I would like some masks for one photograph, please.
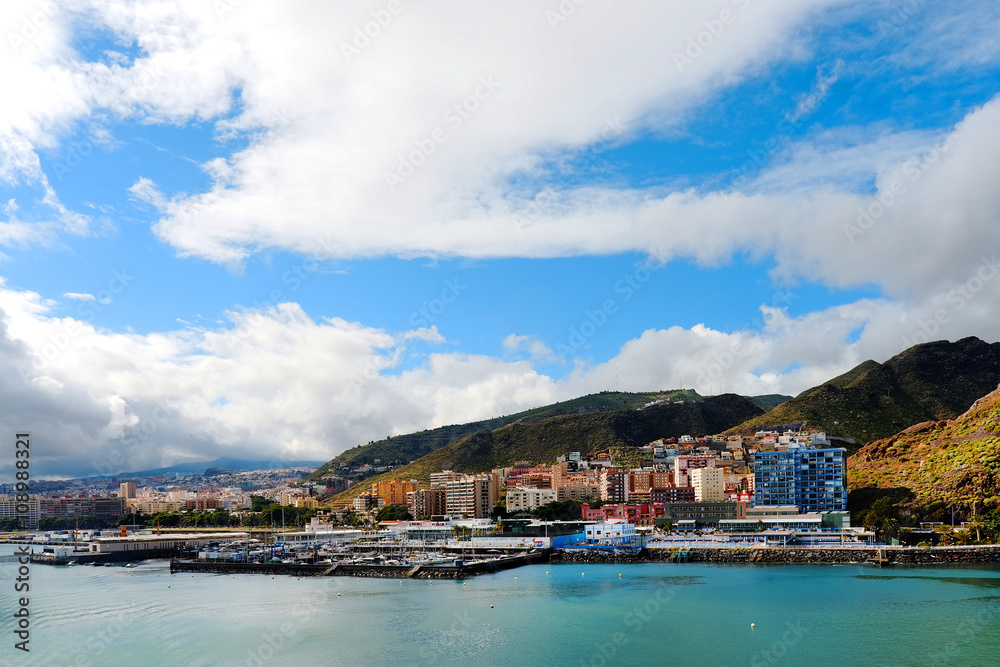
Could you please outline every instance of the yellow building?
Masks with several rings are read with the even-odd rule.
[[[382,498],[386,505],[407,505],[407,493],[417,491],[419,487],[417,480],[384,480],[378,482],[372,483],[370,487],[370,494]]]

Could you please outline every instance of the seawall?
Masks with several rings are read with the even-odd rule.
[[[701,547],[645,548],[635,555],[617,554],[606,551],[579,549],[558,551],[552,554],[551,562],[585,563],[694,562],[698,563],[773,564],[785,564],[820,563],[833,564],[862,563],[884,556],[890,564],[924,565],[972,563],[1000,563],[1000,546],[992,545],[979,547],[899,547],[859,548],[855,547],[839,548],[805,548],[783,547],[758,548],[746,547],[735,548]]]
[[[263,574],[293,576],[340,576],[355,577],[435,579],[458,579],[511,569],[531,564],[548,562],[550,555],[549,550],[537,550],[532,552],[503,557],[487,561],[476,561],[457,566],[379,565],[339,563],[332,567],[328,564],[237,563],[206,560],[189,560],[171,559],[170,572],[195,572],[225,574]]]

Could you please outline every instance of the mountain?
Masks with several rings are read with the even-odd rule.
[[[1000,387],[974,403],[970,409],[955,419],[920,423],[892,436],[868,444],[848,459],[848,484],[851,489],[866,489],[874,487],[882,489],[904,487],[913,492],[917,506],[930,507],[936,503],[944,507],[957,506],[965,510],[975,501],[979,510],[1000,508]]]
[[[479,472],[510,465],[517,461],[550,462],[570,451],[591,452],[612,447],[632,447],[648,443],[659,438],[720,433],[730,426],[763,412],[745,398],[731,393],[694,401],[655,405],[641,410],[637,409],[569,414],[509,424],[497,429],[477,432],[449,444],[407,465],[380,476],[371,478],[358,487],[367,488],[368,483],[382,479],[417,479],[427,483],[430,473],[446,469],[462,472]],[[346,496],[362,491],[356,487],[341,495]]]
[[[955,342],[939,341],[914,346],[882,363],[868,360],[846,373],[809,390],[755,418],[734,428],[732,432],[749,432],[760,426],[805,421],[808,425],[836,435],[853,437],[861,445],[890,436],[916,423],[952,419],[965,411],[978,398],[989,392],[1000,383],[1000,343],[989,344],[971,336]]]
[[[639,408],[652,401],[665,399],[686,400],[696,400],[701,397],[692,390],[672,390],[674,391],[633,393],[625,392],[603,392],[553,404],[514,414],[464,424],[452,425],[387,438],[347,450],[320,467],[312,477],[317,479],[345,465],[408,463],[434,451],[450,443],[481,431],[490,431],[517,422],[529,422],[564,414],[578,414]]]
[[[302,467],[315,468],[323,463],[315,461],[265,460],[250,460],[222,457],[208,462],[189,462],[162,468],[132,472],[123,472],[116,475],[104,476],[100,477],[149,477],[169,473],[192,474],[202,474],[211,469],[219,469],[236,472],[296,467]]]
[[[766,395],[745,397],[749,401],[764,411],[768,411],[789,400],[793,397],[790,396],[777,394],[770,394]]]
[[[514,423],[527,424],[547,419],[555,416],[639,409],[654,401],[699,401],[703,398],[693,390],[680,389],[656,392],[601,392],[509,415],[464,424],[452,425],[387,438],[349,449],[323,465],[310,478],[316,480],[334,472],[342,466],[404,464],[415,460],[451,443],[479,432],[495,430]],[[746,398],[765,410],[792,397],[774,394]]]

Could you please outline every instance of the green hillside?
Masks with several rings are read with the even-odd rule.
[[[401,464],[416,460],[450,443],[481,431],[491,431],[516,422],[528,423],[559,415],[635,409],[655,400],[666,399],[692,401],[702,399],[695,391],[681,389],[658,392],[601,392],[513,414],[470,423],[446,426],[388,438],[347,450],[317,469],[308,479],[315,481],[334,472],[343,465],[384,464]]]
[[[925,508],[939,505],[945,508],[955,506],[967,518],[974,502],[979,511],[1000,509],[1000,388],[976,402],[969,410],[954,420],[923,422],[893,436],[870,443],[848,459],[848,481],[852,489],[880,488],[907,488],[915,494],[915,504]]]
[[[989,392],[1000,383],[1000,343],[989,344],[971,336],[956,342],[938,341],[915,346],[881,364],[868,360],[847,373],[809,390],[758,417],[739,425],[732,432],[749,432],[759,426],[804,421],[810,426],[843,436],[854,437],[860,445],[890,436],[914,424],[925,421],[951,419],[962,413],[978,398]]]
[[[765,412],[772,409],[785,402],[793,398],[790,396],[778,394],[767,394],[769,395],[752,396],[746,397],[748,401],[765,411]]]
[[[591,452],[611,447],[635,447],[663,437],[715,434],[762,411],[744,398],[732,393],[691,402],[657,405],[641,410],[625,410],[564,415],[510,424],[495,430],[475,433],[435,451],[403,467],[370,479],[334,499],[344,499],[362,492],[372,482],[382,479],[416,479],[428,483],[430,473],[448,469],[463,472],[483,472],[493,468],[511,466],[515,461],[551,462],[570,451]]]

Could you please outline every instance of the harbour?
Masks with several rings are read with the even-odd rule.
[[[858,564],[824,566],[776,564],[764,566],[691,562],[593,563],[551,562],[461,579],[409,579],[392,577],[290,576],[171,571],[169,560],[156,560],[130,567],[32,567],[32,652],[25,664],[90,666],[131,663],[200,665],[383,664],[429,665],[612,664],[768,664],[765,654],[782,654],[782,664],[877,666],[888,664],[991,665],[1000,648],[1000,638],[994,630],[1000,619],[1000,567],[993,565],[908,566],[882,570]],[[10,577],[10,564],[1,564],[0,577]],[[9,633],[12,619],[3,618],[0,629]],[[0,545],[0,553],[12,554],[14,545]]]

